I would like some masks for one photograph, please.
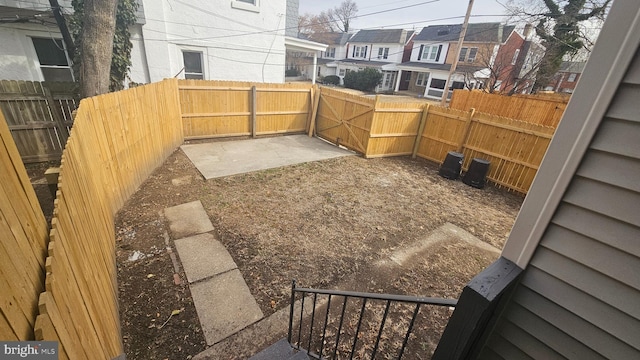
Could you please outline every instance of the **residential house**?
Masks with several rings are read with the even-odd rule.
[[[545,88],[545,90],[566,93],[573,93],[573,92],[587,62],[574,62],[566,61],[561,64],[560,68],[551,81]]]
[[[374,68],[382,72],[383,76],[381,85],[376,88],[376,91],[393,91],[394,89],[398,72],[396,66],[402,62],[405,48],[411,41],[415,32],[401,29],[381,29],[379,30],[361,30],[351,37],[348,43],[346,58],[336,61],[339,76],[343,79],[347,71],[355,71],[366,68]]]
[[[615,0],[598,39],[518,216],[499,260],[478,276],[465,288],[432,359],[640,359],[640,276],[640,217],[637,212],[640,201],[640,101],[640,3],[635,0]]]
[[[338,67],[336,60],[346,59],[347,53],[348,42],[352,35],[353,34],[338,32],[334,32],[330,33],[317,33],[310,36],[310,40],[327,45],[327,49],[318,53],[318,64],[317,75],[323,77],[333,75],[339,75]]]
[[[473,88],[484,88],[489,87],[493,90],[500,91],[513,86],[520,75],[530,46],[526,47],[525,36],[521,35],[515,30],[515,26],[508,26],[498,23],[476,23],[468,26],[459,56],[457,68],[450,85],[450,89]],[[442,97],[446,81],[457,52],[457,45],[462,27],[461,23],[453,25],[435,25],[426,27],[413,38],[414,44],[410,60],[396,67],[401,71],[395,90],[408,90],[430,98],[438,99]]]
[[[287,48],[304,50],[314,52],[325,49],[324,45],[298,39],[294,36],[296,32],[298,0],[265,1],[261,0],[229,0],[207,3],[195,3],[172,0],[161,1],[139,0],[138,22],[131,28],[132,53],[131,82],[147,83],[173,77],[181,78],[250,81],[263,82],[284,82],[285,52]],[[0,38],[3,45],[0,49],[0,79],[30,80],[34,81],[51,80],[72,80],[69,56],[65,50],[59,30],[51,14],[51,6],[47,0],[0,0]],[[66,15],[73,11],[69,1],[59,1]]]

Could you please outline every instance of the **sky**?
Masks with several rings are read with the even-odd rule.
[[[359,18],[353,19],[352,26],[353,30],[373,28],[390,28],[419,29],[428,25],[441,24],[454,24],[463,22],[469,0],[395,0],[355,0],[359,10],[358,14]],[[475,0],[471,15],[470,22],[474,23],[481,22],[495,22],[504,21],[505,8],[495,0]],[[327,0],[323,1],[313,0],[300,0],[299,14],[317,14],[324,10],[338,6],[344,0]],[[456,16],[460,18],[444,20],[435,20]],[[500,15],[487,17],[473,15]],[[382,13],[363,16],[372,13],[386,11]],[[386,10],[397,9],[392,11]]]

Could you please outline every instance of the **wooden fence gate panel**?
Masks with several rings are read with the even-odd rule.
[[[69,135],[73,121],[71,114],[77,107],[75,92],[76,85],[72,83],[47,83],[24,81],[0,81],[0,109],[3,113],[22,159],[26,163],[60,159],[65,144]]]
[[[348,94],[344,92],[326,88],[322,88],[318,108],[316,127],[318,136],[335,143],[346,147],[359,153],[366,154],[369,140],[376,100],[354,95]]]

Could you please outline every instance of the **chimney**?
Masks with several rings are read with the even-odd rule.
[[[531,23],[527,23],[524,28],[523,35],[524,39],[527,40],[531,40],[532,33],[533,27]]]

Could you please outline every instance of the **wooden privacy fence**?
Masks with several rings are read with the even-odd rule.
[[[528,191],[554,132],[553,128],[474,111],[463,111],[418,103],[383,103],[378,99],[349,94],[338,90],[321,88],[317,118],[317,132],[318,136],[356,151],[369,158],[408,155],[418,156],[438,163],[442,162],[449,151],[462,152],[465,156],[463,167],[465,172],[473,158],[482,158],[491,161],[488,179],[501,186],[523,193]]]
[[[177,80],[167,80],[160,83],[86,99],[81,103],[72,132],[62,157],[59,181],[50,233],[47,238],[47,225],[4,121],[0,121],[0,213],[0,310],[0,337],[4,340],[59,340],[59,359],[112,359],[123,355],[118,310],[118,295],[116,279],[114,215],[137,188],[184,140],[179,106]]]
[[[2,80],[0,84],[0,111],[3,113],[23,161],[26,163],[53,160],[59,160],[73,122],[71,114],[76,108],[76,83],[68,83],[17,81]]]
[[[313,97],[313,90],[311,84],[256,84],[245,82],[190,80],[179,80],[180,103],[185,139],[192,139],[241,136],[301,133],[306,132],[311,121],[311,113]]]
[[[34,339],[34,329],[38,307],[38,295],[43,291],[45,272],[45,263],[48,235],[48,226],[17,149],[1,112],[0,113],[0,339],[13,341]]]
[[[566,108],[568,101],[567,96],[552,96],[547,94],[541,95],[522,95],[508,96],[496,94],[491,94],[480,91],[458,90],[454,90],[449,107],[453,109],[467,111],[473,107],[476,111],[513,119],[535,124],[556,128]]]

